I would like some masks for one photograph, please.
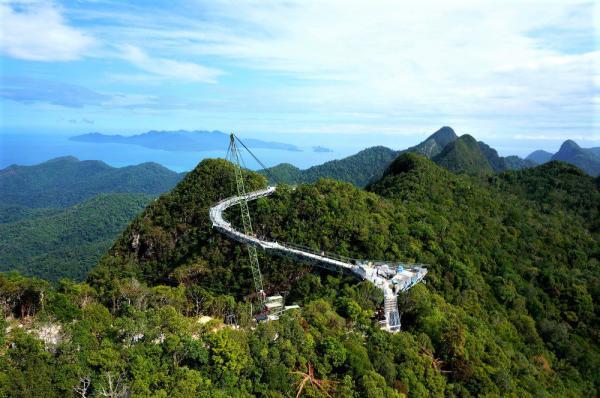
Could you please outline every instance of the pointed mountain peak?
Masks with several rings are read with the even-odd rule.
[[[454,141],[458,138],[454,130],[450,127],[444,126],[431,135],[428,139],[432,139],[442,148]]]
[[[569,150],[581,150],[581,148],[577,143],[572,140],[566,140],[561,146],[562,147],[558,150],[560,151]]]
[[[404,152],[409,152],[418,153],[430,158],[438,154],[449,144],[455,141],[458,137],[452,128],[446,126],[441,128],[431,135],[424,141],[415,146],[409,148]]]

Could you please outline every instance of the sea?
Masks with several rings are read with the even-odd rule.
[[[100,160],[114,167],[120,167],[148,162],[155,162],[177,172],[189,171],[205,158],[222,158],[226,156],[227,148],[215,151],[170,151],[151,149],[140,146],[127,144],[112,144],[71,141],[68,135],[36,133],[10,133],[0,133],[0,169],[13,165],[32,165],[63,156],[74,156],[81,160]],[[283,163],[289,163],[303,169],[335,159],[339,159],[356,153],[366,147],[376,145],[379,140],[365,139],[358,137],[344,138],[332,136],[321,138],[316,135],[306,135],[304,136],[284,137],[276,141],[297,145],[302,151],[292,151],[269,149],[253,149],[254,154],[268,167]],[[261,169],[260,165],[248,154],[243,154],[246,166],[251,169]],[[332,152],[319,152],[313,150],[317,146],[329,148]],[[263,137],[253,136],[249,138],[266,139]],[[273,141],[272,137],[267,138]]]

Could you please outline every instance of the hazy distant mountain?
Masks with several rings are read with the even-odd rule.
[[[549,162],[552,158],[553,154],[549,152],[542,150],[536,150],[526,157],[526,160],[529,160],[539,165],[539,164],[543,164]]]
[[[22,166],[14,165],[0,170],[0,204],[8,204],[19,205],[33,208],[52,207],[67,207],[83,201],[100,193],[142,193],[155,195],[168,191],[180,181],[184,175],[172,171],[156,163],[144,163],[139,165],[116,168],[110,166],[103,162],[94,160],[81,161],[73,156],[57,158],[34,166]]]
[[[592,176],[596,176],[600,175],[600,157],[593,154],[595,149],[587,150],[582,148],[572,140],[567,140],[562,145],[557,153],[552,156],[552,160],[560,160],[574,165],[580,168]]]
[[[177,131],[151,131],[141,134],[131,136],[113,135],[105,135],[97,132],[70,137],[70,140],[77,141],[99,143],[113,143],[137,145],[153,149],[158,149],[168,151],[203,151],[220,150],[225,151],[229,144],[229,135],[220,131],[191,131],[179,130]],[[258,140],[260,139],[244,138],[244,143],[252,148],[274,149],[278,150],[295,151],[302,151],[294,145],[284,143]]]
[[[594,148],[590,148],[584,149],[587,151],[597,157],[600,157],[600,147],[592,147]]]
[[[312,146],[313,152],[322,153],[328,153],[333,152],[333,150],[329,148],[321,146]]]

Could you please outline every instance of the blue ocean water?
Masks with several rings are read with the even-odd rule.
[[[178,172],[191,170],[201,161],[206,158],[225,158],[227,148],[217,151],[173,152],[146,148],[141,146],[121,144],[102,144],[71,141],[64,135],[16,133],[0,133],[0,169],[13,164],[24,165],[34,165],[61,156],[74,156],[81,160],[101,160],[114,167],[120,167],[147,162],[156,162],[170,169]],[[325,162],[329,160],[341,158],[355,153],[365,147],[358,143],[354,144],[347,140],[338,142],[330,141],[327,146],[333,152],[314,152],[312,147],[323,142],[313,142],[310,137],[290,142],[300,147],[303,151],[297,152],[280,150],[260,149],[253,150],[256,156],[268,167],[285,162],[290,163],[300,168],[305,168]],[[245,159],[247,167],[253,169],[259,169],[259,165],[246,154]]]

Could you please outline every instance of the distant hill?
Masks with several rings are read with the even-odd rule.
[[[431,159],[438,155],[449,145],[455,142],[459,138],[451,127],[444,126],[421,143],[417,145],[399,152],[404,153],[408,152],[421,154]],[[515,170],[535,166],[534,163],[520,158],[516,156],[500,157],[496,150],[480,140],[478,144],[483,155],[487,160],[489,165],[495,173],[507,170]],[[450,168],[454,168],[453,164],[449,163],[445,165]]]
[[[586,148],[585,150],[593,154],[594,156],[599,157],[600,157],[600,147],[595,147],[591,148]]]
[[[432,158],[435,163],[453,172],[465,172],[471,174],[475,174],[490,173],[494,171],[481,149],[479,144],[471,135],[464,135],[449,144],[438,154]]]
[[[156,195],[169,190],[181,180],[184,174],[174,172],[156,163],[144,163],[139,165],[116,168],[110,166],[103,162],[94,160],[81,161],[71,156],[58,158],[33,166],[20,166],[14,165],[0,170],[0,204],[19,205],[32,208],[46,208],[50,207],[61,208],[68,207],[101,193],[143,193],[151,195]]]
[[[115,238],[125,227],[151,200],[150,196],[143,194],[100,194],[82,203],[65,209],[55,210],[34,210],[28,215],[22,215],[18,221],[0,224],[0,271],[18,271],[25,274],[51,280],[57,280],[64,277],[80,280],[84,279],[88,271],[108,249]]]
[[[461,141],[451,127],[444,126],[431,135],[425,140],[419,144],[401,151],[396,151],[387,147],[379,146],[366,149],[346,158],[331,161],[303,170],[287,163],[280,164],[271,168],[259,172],[272,178],[276,182],[282,182],[290,184],[307,183],[315,182],[320,178],[330,178],[352,183],[359,187],[363,187],[382,176],[384,171],[391,162],[398,156],[405,153],[415,153],[423,155],[433,160],[440,165],[452,171],[463,171],[473,174],[481,174],[526,168],[535,166],[534,162],[514,156],[502,157],[498,155],[497,151],[485,143],[463,138]]]
[[[596,176],[600,174],[600,147],[586,148],[581,148],[578,144],[571,140],[566,140],[561,146],[559,150],[556,154],[541,150],[537,150],[532,153],[526,158],[538,164],[543,164],[555,160],[562,161],[577,166],[592,176]]]
[[[482,153],[487,160],[490,166],[494,172],[500,172],[510,170],[517,170],[525,168],[533,167],[537,164],[529,160],[523,159],[517,156],[502,157],[498,155],[497,151],[481,141],[477,142]]]
[[[275,181],[291,184],[306,183],[314,182],[321,178],[330,178],[348,182],[360,187],[364,187],[371,181],[380,177],[385,169],[398,154],[398,152],[383,146],[376,146],[361,151],[354,155],[338,160],[329,161],[321,165],[311,167],[305,170],[301,170],[294,166],[289,164],[281,164],[259,172],[267,176],[273,176]]]
[[[137,145],[153,149],[158,149],[168,151],[203,151],[220,150],[224,151],[228,148],[229,142],[229,135],[220,131],[191,131],[180,130],[176,131],[151,131],[141,134],[131,136],[115,135],[105,135],[97,132],[70,137],[70,140],[77,141],[97,143],[113,143]],[[302,151],[294,145],[278,142],[265,141],[257,139],[247,138],[243,140],[250,148],[260,148],[293,151]]]
[[[539,165],[539,164],[543,164],[550,161],[552,158],[553,154],[549,152],[542,150],[536,150],[526,157],[526,159],[531,161]]]
[[[557,153],[552,156],[552,160],[557,160],[566,162],[574,165],[580,168],[592,176],[596,176],[600,175],[600,158],[593,153],[594,149],[588,150],[582,148],[572,140],[567,140],[562,145]]]
[[[421,154],[429,158],[431,158],[437,155],[449,144],[455,141],[458,137],[452,128],[447,126],[444,126],[431,135],[426,140],[415,146],[399,152],[402,153],[408,152]]]

